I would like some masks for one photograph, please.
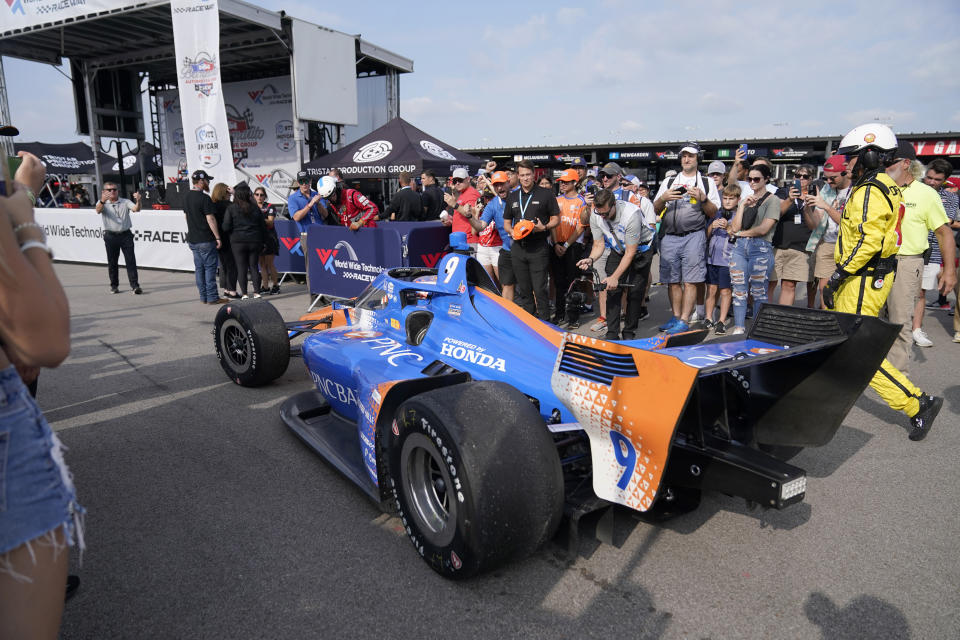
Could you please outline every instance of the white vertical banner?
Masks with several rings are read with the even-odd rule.
[[[232,186],[236,181],[229,132],[221,83],[219,53],[219,16],[217,0],[170,0],[176,60],[178,67],[178,84],[187,167],[192,172],[203,168],[218,181]]]

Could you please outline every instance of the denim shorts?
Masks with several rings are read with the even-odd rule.
[[[3,570],[1,555],[62,526],[68,544],[76,543],[83,549],[82,519],[84,511],[77,501],[71,476],[63,458],[63,447],[12,365],[0,371],[0,570]]]

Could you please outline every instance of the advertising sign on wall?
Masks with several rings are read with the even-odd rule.
[[[292,119],[292,96],[289,77],[275,77],[264,79],[224,84],[224,96],[232,159],[239,170],[237,180],[245,179],[253,187],[258,183],[281,194],[286,194],[299,169],[294,123]],[[166,182],[177,181],[179,173],[185,170],[185,136],[181,118],[181,106],[176,92],[164,92],[158,95],[158,111],[161,115],[160,128],[164,152],[163,163]],[[221,177],[211,171],[217,182]]]

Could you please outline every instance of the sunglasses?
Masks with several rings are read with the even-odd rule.
[[[453,183],[451,184],[459,184],[463,182],[465,180],[461,178],[453,178],[451,182]]]
[[[808,174],[794,174],[794,177],[798,179],[810,179],[812,175]]]
[[[600,178],[605,179],[611,179],[617,176],[614,173],[613,175],[601,172],[600,174]]]
[[[267,195],[264,193],[258,192],[253,195],[256,197],[264,197]]]
[[[765,179],[761,177],[748,177],[748,181],[752,183],[755,182],[761,182]]]

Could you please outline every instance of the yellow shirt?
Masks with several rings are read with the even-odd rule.
[[[900,189],[891,178],[884,173],[878,173],[875,177],[854,187],[841,217],[835,251],[835,258],[838,268],[850,273],[856,273],[878,254],[884,258],[897,254],[900,243],[900,222],[904,209]],[[886,187],[886,193],[876,184],[877,182]]]
[[[929,248],[928,237],[928,232],[933,231],[949,221],[938,192],[921,181],[915,180],[901,190],[905,211],[901,226],[902,243],[899,251],[899,255],[916,255],[921,254]]]

